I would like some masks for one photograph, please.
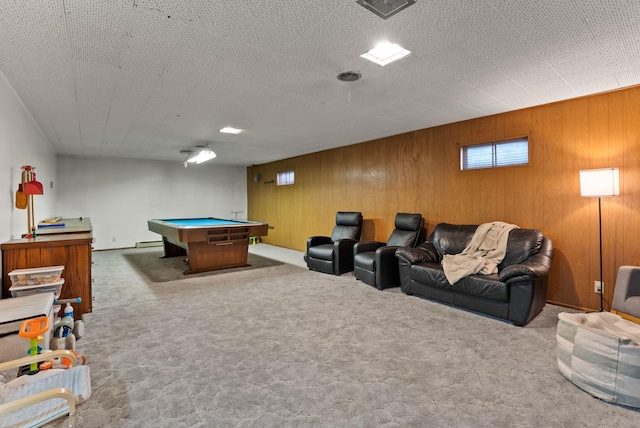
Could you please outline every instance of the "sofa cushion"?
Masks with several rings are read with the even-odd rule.
[[[507,250],[504,258],[498,266],[500,272],[503,268],[511,265],[520,263],[536,253],[537,253],[541,246],[544,236],[540,231],[533,229],[515,229],[510,232],[507,244]]]
[[[444,223],[441,223],[436,226],[428,241],[432,242],[439,254],[441,260],[444,255],[449,254],[457,254],[461,253],[471,240],[478,225],[456,225]]]
[[[307,252],[308,256],[316,259],[327,260],[333,260],[333,254],[334,244],[323,244],[315,246],[309,248]]]
[[[371,271],[375,271],[375,255],[376,253],[372,251],[367,252],[359,253],[354,256],[354,265],[358,266],[361,268]]]
[[[420,232],[416,231],[399,230],[395,229],[392,233],[387,243],[388,246],[411,247],[415,245],[416,235]]]
[[[489,275],[471,275],[461,279],[450,287],[456,292],[468,295],[475,296],[489,300],[504,302],[508,302],[509,300],[508,286],[504,283],[500,281],[497,274],[493,274]]]
[[[421,283],[440,288],[445,288],[450,287],[440,263],[430,262],[425,262],[411,266],[411,279]]]

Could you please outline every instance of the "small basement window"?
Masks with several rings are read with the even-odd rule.
[[[284,172],[277,172],[277,178],[276,185],[279,186],[286,185],[290,185],[294,184],[294,171],[286,171]]]
[[[460,149],[460,169],[465,170],[500,167],[505,166],[528,165],[528,137],[513,139],[496,142],[465,146]]]

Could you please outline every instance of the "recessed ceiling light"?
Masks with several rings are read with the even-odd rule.
[[[409,55],[411,52],[394,43],[384,42],[364,54],[360,56],[382,66]]]
[[[220,133],[223,133],[238,134],[242,132],[244,130],[240,129],[231,127],[225,127],[219,130]]]

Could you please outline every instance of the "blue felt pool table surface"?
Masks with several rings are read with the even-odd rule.
[[[187,219],[166,219],[160,220],[172,224],[178,227],[191,227],[214,226],[225,226],[242,225],[251,224],[251,222],[247,222],[235,220],[231,220],[214,218],[191,218]]]

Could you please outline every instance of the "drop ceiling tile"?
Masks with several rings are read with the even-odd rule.
[[[640,82],[640,70],[638,69],[631,70],[619,73],[614,76],[619,87],[624,87],[636,85]]]
[[[531,105],[525,102],[525,98],[529,97],[523,97],[521,101],[515,100],[510,100],[497,102],[476,107],[477,111],[480,116],[485,116],[497,114],[505,112],[513,109],[514,108],[509,102],[519,105],[518,109],[527,107]]]
[[[616,40],[627,42],[640,39],[640,3],[636,1],[604,0],[591,0],[578,3],[578,7],[584,17],[586,23],[595,40],[607,41]]]
[[[567,86],[562,86],[551,89],[543,90],[545,89],[536,91],[536,96],[542,100],[547,103],[578,97],[580,95],[569,85],[565,85]]]
[[[565,44],[569,41],[573,43],[590,37],[590,33],[582,15],[574,2],[551,0],[540,0],[533,2],[516,2],[509,0],[486,0],[486,4],[502,18],[502,22],[514,29],[514,34],[519,34],[522,39],[533,48],[538,51],[543,52]]]
[[[613,76],[604,76],[600,75],[591,80],[581,81],[571,84],[571,86],[576,92],[578,96],[582,96],[607,91],[613,88],[617,87],[618,83],[617,79]]]
[[[501,106],[501,112],[512,110],[519,109],[527,108],[532,106],[539,105],[540,101],[538,97],[532,94],[520,96],[512,97],[504,97],[499,105],[494,106],[497,108]],[[483,113],[487,112],[484,106],[480,109]],[[496,111],[492,114],[494,114],[498,111]]]
[[[205,0],[135,0],[135,7],[148,12],[157,14],[163,18],[179,20],[189,23],[197,19],[207,1]]]
[[[206,1],[198,16],[191,24],[203,30],[213,32],[222,35],[231,39],[238,40],[264,16],[268,12],[271,7],[270,2],[262,1],[237,1],[233,2],[233,7],[229,7],[229,3],[221,1]]]
[[[450,97],[453,99],[460,103],[461,103],[472,108],[478,108],[486,105],[490,105],[494,104],[499,101],[493,96],[489,95],[485,92],[479,89],[473,89],[468,91],[456,94],[457,95]]]
[[[229,121],[249,123],[252,130],[236,139],[251,144],[263,141],[265,146],[296,153],[375,138],[388,132],[402,132],[516,108],[640,83],[640,2],[621,0],[586,0],[578,2],[543,0],[525,2],[505,0],[451,1],[422,0],[388,20],[382,20],[352,1],[294,2],[287,0],[253,0],[232,3],[201,0],[117,0],[102,2],[44,0],[37,2],[5,0],[0,18],[0,68],[56,149],[67,139],[73,140],[63,149],[89,153],[166,156],[169,149],[216,136],[218,124]],[[411,49],[412,55],[384,68],[358,57],[384,37]],[[336,80],[337,73],[350,70],[362,72],[362,80],[347,84]],[[228,162],[247,162],[230,151]],[[373,120],[375,130],[362,131]],[[95,144],[101,149],[83,149]]]
[[[331,12],[337,9],[340,4],[340,1],[326,2],[292,2],[288,0],[274,0],[269,3],[270,7],[266,9],[265,13],[246,33],[240,41],[276,52],[280,51],[324,20],[333,18]]]

